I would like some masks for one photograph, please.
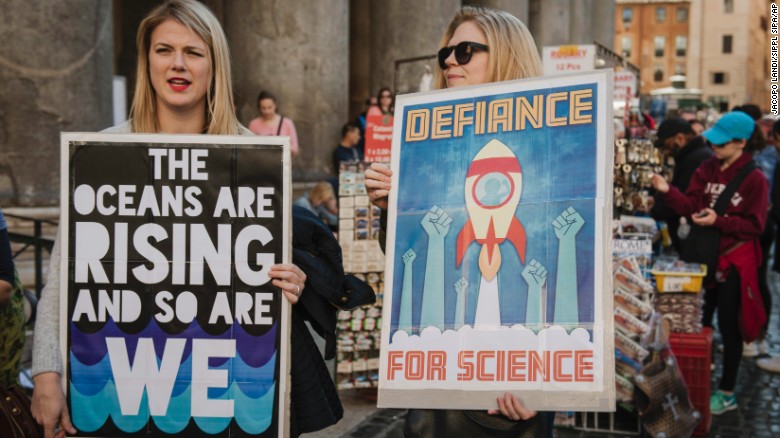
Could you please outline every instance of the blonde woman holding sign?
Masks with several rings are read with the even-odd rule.
[[[206,6],[193,0],[177,0],[167,2],[151,11],[140,25],[137,36],[138,55],[137,78],[130,120],[105,131],[112,133],[144,133],[253,135],[237,121],[234,110],[229,53],[226,38],[216,18]],[[63,437],[66,433],[75,434],[62,389],[62,361],[59,348],[60,261],[59,238],[54,245],[46,286],[43,291],[36,325],[33,358],[33,378],[35,383],[32,408],[35,418],[44,428],[45,437]],[[269,273],[274,285],[281,288],[286,298],[293,304],[298,302],[307,276],[294,264],[279,264],[273,266]]]
[[[541,62],[533,38],[523,23],[511,14],[486,8],[463,7],[452,19],[441,41],[434,83],[436,89],[451,88],[542,76]],[[472,432],[485,436],[546,436],[546,427],[533,411],[526,408],[515,395],[508,393],[497,399],[498,410],[487,411],[491,416],[502,415],[507,419],[486,416],[483,412],[472,411],[424,410],[410,410],[405,427],[406,436],[430,436],[444,432],[438,428],[444,424],[454,429],[462,427],[461,432],[466,437],[468,428],[478,428]],[[386,210],[388,206],[388,196],[391,188],[392,172],[387,166],[374,162],[365,174],[365,185],[370,199],[374,205]],[[386,226],[386,219],[383,215],[382,221],[383,231]],[[379,239],[384,245],[384,235]]]

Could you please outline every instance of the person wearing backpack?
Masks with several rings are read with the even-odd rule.
[[[742,355],[743,343],[755,340],[765,320],[765,316],[759,291],[757,271],[761,261],[761,249],[758,241],[766,222],[768,202],[768,181],[745,148],[755,126],[753,119],[741,112],[731,112],[720,118],[711,129],[704,131],[703,135],[713,147],[714,156],[701,164],[695,172],[685,193],[670,185],[659,175],[653,175],[652,184],[670,208],[680,215],[691,217],[702,238],[693,238],[694,229],[684,245],[703,247],[707,245],[706,241],[717,240],[717,257],[714,263],[714,280],[706,283],[704,318],[704,326],[711,326],[714,312],[718,311],[718,326],[724,343],[723,370],[719,390],[712,394],[710,404],[712,415],[718,415],[737,408],[736,398],[733,392]]]

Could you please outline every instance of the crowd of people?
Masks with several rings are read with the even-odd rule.
[[[669,118],[658,126],[658,144],[677,161],[674,177],[670,183],[656,175],[652,181],[657,200],[653,214],[669,223],[679,252],[685,244],[678,234],[682,220],[700,227],[714,227],[720,231],[718,274],[707,289],[705,324],[712,325],[715,312],[724,345],[724,369],[719,391],[712,395],[713,414],[736,408],[733,392],[742,355],[767,353],[766,332],[772,302],[766,278],[780,215],[780,194],[776,148],[780,149],[780,121],[763,131],[762,114],[749,104],[723,116],[709,129],[698,119]],[[269,91],[261,91],[256,102],[260,116],[248,122],[248,130],[237,119],[233,98],[229,49],[220,24],[208,8],[195,0],[172,0],[152,10],[138,27],[137,79],[129,121],[104,131],[108,133],[167,133],[289,136],[292,157],[300,153],[294,121],[280,113],[281,102]],[[542,76],[541,63],[534,40],[523,22],[507,13],[490,9],[465,6],[454,15],[440,42],[433,88],[441,89]],[[34,389],[31,412],[42,429],[36,432],[47,438],[75,433],[62,389],[63,369],[59,346],[60,288],[60,251],[57,237],[38,312],[33,357]],[[507,393],[495,400],[495,408],[489,411],[429,410],[413,409],[406,415],[406,436],[552,436],[552,415],[527,409],[517,394]],[[291,436],[324,428],[340,420],[343,410],[326,378],[317,380],[323,391],[293,391],[291,401]],[[341,161],[362,161],[368,116],[393,114],[394,96],[389,88],[381,88],[376,97],[367,99],[365,111],[343,126],[340,139],[332,154],[334,174],[338,174]],[[335,328],[300,310],[299,301],[307,299],[307,294],[319,294],[318,285],[309,282],[308,274],[295,258],[294,263],[274,265],[268,274],[293,307],[293,322],[297,315],[324,330]],[[337,184],[337,180],[316,184],[294,204],[322,220],[332,232],[338,230]],[[365,186],[372,203],[386,212],[393,174],[388,167],[375,163],[365,172]],[[292,387],[306,378],[301,362],[322,356],[305,336],[306,330],[293,330]],[[760,290],[759,304],[761,325],[758,336],[744,336],[744,296],[749,288]],[[12,301],[13,265],[7,266],[11,251],[0,251],[0,311],[4,312]],[[16,387],[17,359],[0,363],[0,377],[5,388]],[[737,178],[741,183],[723,212],[715,212],[717,197]],[[766,358],[758,364],[767,371],[780,372],[780,358]],[[322,307],[332,314],[345,303],[331,302],[323,295]],[[0,213],[0,250],[8,244],[4,221]],[[343,267],[334,287],[346,287],[351,280],[343,276]],[[1,436],[30,436],[6,433],[0,423]],[[772,269],[780,271],[777,256]],[[296,356],[295,350],[305,350],[304,356]]]
[[[703,233],[679,232],[691,225],[694,230],[716,229],[719,240],[712,249],[714,264],[707,268],[716,270],[706,284],[703,324],[712,328],[715,312],[723,344],[723,372],[718,390],[711,395],[710,408],[714,416],[738,408],[734,393],[741,357],[757,342],[768,353],[765,336],[771,300],[764,267],[762,281],[759,275],[769,256],[769,247],[761,245],[760,238],[775,226],[767,220],[771,198],[768,179],[774,175],[774,165],[770,171],[756,165],[754,159],[766,145],[764,134],[754,120],[745,110],[746,105],[724,115],[710,128],[697,135],[689,122],[680,118],[666,119],[658,128],[658,141],[675,159],[674,176],[670,184],[661,175],[654,175],[652,181],[657,200],[652,214],[669,223],[675,246],[683,257],[695,257],[693,251],[706,249],[707,239]],[[750,342],[745,349],[743,341]]]

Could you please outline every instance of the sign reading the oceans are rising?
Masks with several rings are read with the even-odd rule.
[[[496,409],[496,398],[511,391],[529,407],[540,410],[614,410],[614,372],[610,256],[611,118],[612,72],[601,71],[402,96],[397,99],[392,164],[394,179],[390,197],[384,313],[383,317],[379,403],[381,407]]]
[[[282,436],[286,426],[285,397],[288,362],[288,304],[267,274],[271,265],[289,260],[289,151],[286,138],[264,137],[89,134],[62,134],[62,225],[61,240],[63,251],[61,308],[61,343],[67,366],[67,398],[73,423],[82,436]]]

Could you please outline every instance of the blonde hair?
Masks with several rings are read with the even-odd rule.
[[[496,82],[533,77],[542,75],[541,61],[533,38],[525,25],[517,18],[506,12],[487,8],[471,6],[464,6],[455,15],[451,21],[440,43],[440,48],[446,47],[458,27],[465,22],[471,22],[478,26],[485,35],[489,49],[489,56],[487,78],[487,82]],[[435,78],[435,89],[447,88],[446,80],[441,69],[437,64]]]
[[[151,43],[151,34],[156,27],[167,20],[172,19],[196,33],[205,43],[208,48],[211,82],[206,94],[206,121],[205,132],[209,134],[238,134],[240,125],[236,117],[233,97],[229,49],[225,35],[217,19],[205,5],[193,0],[170,0],[152,10],[141,23],[138,30],[136,41],[138,52],[136,83],[132,106],[130,111],[131,127],[133,132],[155,133],[159,131],[155,94],[150,78],[148,57]]]
[[[321,204],[330,198],[336,198],[331,184],[327,182],[320,182],[315,185],[312,189],[309,197],[312,204],[316,206]]]

